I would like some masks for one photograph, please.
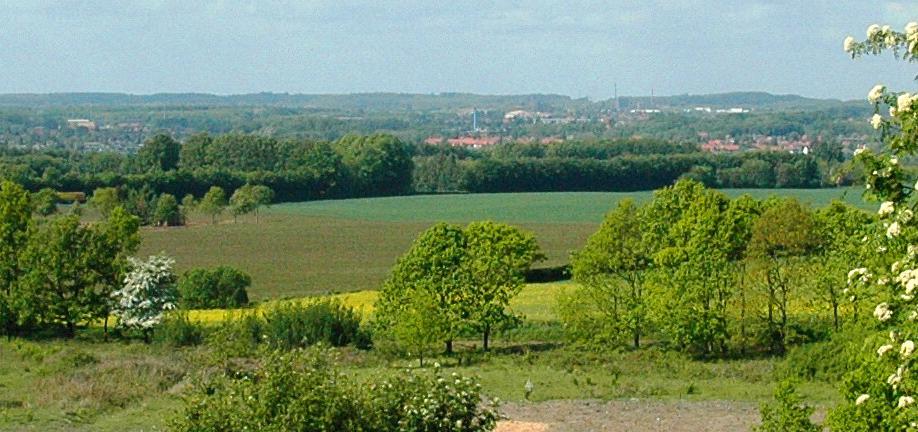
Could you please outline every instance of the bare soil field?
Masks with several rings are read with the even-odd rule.
[[[508,403],[503,405],[501,413],[510,419],[500,423],[496,432],[567,432],[616,431],[626,432],[665,431],[672,432],[695,431],[746,432],[759,421],[758,406],[752,403],[729,401],[670,401],[629,399],[609,401],[587,400],[569,400],[534,403]]]

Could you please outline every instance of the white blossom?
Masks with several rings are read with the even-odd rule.
[[[881,216],[885,216],[894,213],[895,209],[895,203],[891,201],[886,201],[881,204],[878,213]]]
[[[900,94],[897,98],[897,112],[902,113],[906,113],[910,111],[913,101],[914,103],[914,98],[912,94],[905,92],[907,93]]]
[[[879,101],[886,89],[885,85],[877,84],[872,88],[868,94],[868,102],[875,103]]]
[[[888,320],[892,317],[892,311],[887,303],[884,302],[877,305],[873,314],[879,321],[884,322]]]
[[[866,151],[866,148],[864,147],[860,147],[856,149],[855,149],[853,153],[853,154],[855,157]]]
[[[868,27],[867,31],[867,35],[868,39],[872,39],[881,33],[881,28],[878,24],[873,24]]]
[[[900,226],[899,226],[898,222],[892,222],[887,229],[886,234],[887,238],[893,238],[898,236],[901,232]]]
[[[871,124],[874,129],[880,129],[883,123],[883,118],[882,116],[878,114],[874,114],[870,121]]]
[[[146,261],[129,258],[132,268],[125,277],[124,286],[111,294],[115,301],[113,313],[119,320],[118,326],[141,329],[149,329],[160,323],[165,312],[176,308],[176,299],[175,286],[176,276],[173,270],[174,259],[164,256],[152,256]]]
[[[914,35],[918,35],[918,22],[910,22],[906,25],[905,30],[906,36],[913,37]]]
[[[897,157],[892,157],[891,159],[890,157],[889,163],[892,165],[898,165],[899,161]]]
[[[903,342],[900,348],[900,355],[903,357],[908,357],[914,352],[915,348],[915,344],[912,340],[907,340]]]
[[[888,352],[894,348],[893,345],[889,344],[885,344],[878,348],[877,353],[879,357],[882,357]]]
[[[897,408],[904,408],[914,403],[914,398],[910,396],[902,396],[898,399]]]
[[[912,220],[914,216],[913,212],[909,209],[906,209],[899,213],[899,218],[903,223],[907,223],[911,221]]]
[[[845,52],[851,53],[854,51],[855,43],[856,43],[854,38],[850,36],[849,36],[845,38],[843,47]]]
[[[857,405],[861,405],[867,401],[868,399],[869,401],[870,395],[868,394],[862,394],[856,399],[855,404]]]

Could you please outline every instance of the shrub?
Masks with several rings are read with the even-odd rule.
[[[343,346],[352,344],[360,348],[368,348],[370,344],[370,337],[360,326],[361,318],[355,310],[342,304],[338,300],[324,299],[306,303],[291,303],[281,304],[265,312],[263,334],[272,348],[289,349],[308,346],[322,342],[334,346]]]
[[[251,283],[250,275],[231,267],[221,266],[214,269],[194,269],[185,273],[181,279],[178,288],[182,308],[197,309],[232,308],[248,305],[248,297],[246,289]]]
[[[802,403],[802,398],[797,394],[793,385],[787,381],[783,381],[776,387],[774,395],[775,403],[763,403],[760,409],[762,423],[753,430],[760,432],[821,432],[823,428],[811,422],[810,418],[814,409]]]
[[[333,358],[327,350],[319,348],[310,350],[276,351],[268,353],[263,366],[252,374],[232,375],[226,374],[198,383],[186,397],[183,410],[171,421],[174,431],[234,430],[309,431],[431,431],[456,432],[489,431],[495,427],[497,414],[493,406],[482,406],[480,387],[475,381],[454,374],[446,379],[437,368],[432,374],[415,374],[408,372],[388,380],[364,385],[339,372]]]
[[[186,312],[174,312],[166,315],[154,334],[156,340],[165,344],[177,347],[199,345],[203,340],[203,328],[198,324],[191,322]]]

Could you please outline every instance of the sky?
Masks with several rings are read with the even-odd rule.
[[[484,94],[554,93],[597,100],[612,98],[616,83],[620,95],[668,95],[755,91],[841,99],[863,98],[872,86],[880,82],[895,90],[917,90],[918,65],[897,62],[889,55],[851,60],[841,48],[847,34],[862,40],[869,23],[889,24],[900,30],[910,21],[918,21],[918,2],[911,0],[660,0],[554,1],[290,0],[235,1],[199,0],[0,0],[0,93],[99,92],[153,93],[166,92],[195,92],[229,94],[264,92],[315,93],[399,92],[410,93],[466,92]]]

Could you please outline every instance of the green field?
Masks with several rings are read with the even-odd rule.
[[[251,298],[259,300],[336,292],[346,292],[377,289],[400,254],[406,250],[418,233],[437,221],[465,222],[488,219],[515,224],[534,233],[548,259],[538,266],[555,266],[567,263],[570,252],[581,247],[589,235],[595,231],[604,214],[620,200],[626,198],[644,201],[651,197],[651,192],[628,193],[536,193],[416,196],[320,201],[277,205],[264,212],[258,225],[250,216],[235,223],[227,216],[217,225],[210,225],[206,219],[196,218],[188,227],[144,229],[140,256],[164,252],[176,258],[179,270],[203,266],[231,265],[247,272],[252,276]],[[732,197],[747,193],[759,199],[774,194],[795,197],[816,207],[822,206],[834,199],[842,199],[865,208],[873,207],[861,199],[858,189],[772,190],[741,189],[724,191]]]

